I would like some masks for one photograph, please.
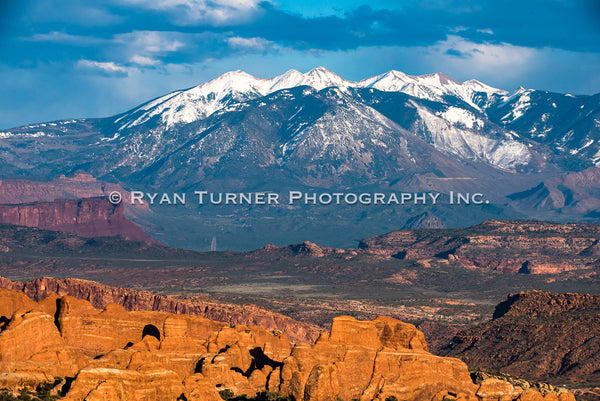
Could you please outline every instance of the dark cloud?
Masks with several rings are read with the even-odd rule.
[[[13,92],[34,90],[42,86],[31,80],[43,80],[45,88],[55,88],[54,94],[59,97],[68,80],[80,77],[69,89],[76,92],[77,87],[105,90],[108,82],[136,82],[139,89],[151,86],[140,81],[146,76],[165,75],[216,64],[221,70],[211,70],[212,76],[230,69],[248,69],[243,60],[253,56],[256,74],[265,68],[282,72],[290,68],[309,69],[327,57],[345,61],[331,67],[341,74],[351,70],[357,79],[391,69],[415,68],[409,73],[451,72],[468,79],[475,72],[491,69],[497,57],[506,64],[514,60],[514,68],[502,67],[501,74],[495,70],[487,76],[499,77],[498,82],[518,87],[527,71],[536,71],[536,85],[542,88],[545,76],[549,86],[564,81],[566,86],[598,88],[598,63],[577,63],[572,60],[597,60],[600,53],[600,0],[482,0],[424,0],[372,1],[360,6],[360,0],[353,0],[350,7],[342,0],[330,0],[322,13],[313,11],[321,4],[314,0],[310,16],[286,8],[286,0],[253,3],[218,0],[60,0],[32,0],[10,1],[0,0],[0,78],[12,84],[0,107],[18,107]],[[560,65],[560,78],[545,72],[545,63]],[[544,62],[528,54],[548,54]],[[365,59],[354,58],[361,53],[370,55]],[[475,59],[487,61],[473,67]],[[87,86],[94,76],[94,86]],[[295,4],[293,10],[303,9]],[[29,108],[43,108],[40,104]]]
[[[295,14],[290,14],[267,3],[262,3],[265,13],[251,25],[236,27],[244,34],[262,37],[280,44],[298,49],[346,50],[364,46],[424,46],[446,38],[447,28],[424,19],[417,20],[407,13],[395,10],[376,10],[368,6],[362,6],[348,12],[341,16],[335,15],[331,16],[308,18]]]
[[[476,3],[478,7],[462,12],[454,12],[451,8],[446,11],[447,21],[457,26],[467,27],[459,34],[465,38],[477,42],[488,41],[492,43],[506,43],[519,46],[539,48],[547,47],[573,51],[589,51],[596,52],[600,50],[600,38],[589,18],[589,9],[586,5],[586,1],[558,1],[532,0],[524,2],[520,0],[512,0],[494,1],[489,0]],[[494,33],[489,34],[486,29]]]
[[[335,15],[308,17],[287,11],[268,2],[263,2],[242,10],[226,8],[223,14],[215,11],[219,2],[206,2],[204,13],[191,13],[189,7],[180,2],[133,0],[115,3],[95,1],[83,2],[68,0],[58,3],[45,0],[24,2],[19,15],[15,6],[5,7],[11,16],[13,31],[4,34],[3,62],[9,64],[35,64],[35,59],[66,63],[84,59],[103,60],[109,62],[128,63],[134,55],[164,62],[193,63],[208,59],[229,57],[239,53],[275,51],[281,47],[299,50],[345,51],[370,46],[426,47],[444,40],[452,34],[476,43],[506,44],[539,48],[547,47],[575,51],[600,52],[600,40],[595,19],[589,15],[598,11],[597,2],[585,0],[580,2],[534,0],[526,2],[515,0],[473,2],[465,0],[453,1],[405,1],[400,9],[378,9],[374,6],[362,6]],[[135,40],[135,32],[157,32],[156,36],[173,37],[182,45],[175,50],[164,48],[149,50]],[[272,46],[228,46],[229,38],[240,38],[274,44]],[[121,39],[128,35],[132,40],[131,44]],[[451,49],[448,54],[463,57]]]
[[[469,53],[466,53],[456,49],[455,49],[452,48],[445,51],[445,54],[461,58],[467,58],[470,56]]]

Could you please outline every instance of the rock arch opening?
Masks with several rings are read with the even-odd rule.
[[[142,337],[143,338],[149,335],[154,337],[159,341],[161,340],[160,331],[155,325],[149,324],[143,328]]]

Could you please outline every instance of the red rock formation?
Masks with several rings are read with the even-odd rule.
[[[427,229],[394,231],[384,235],[363,239],[358,246],[363,252],[385,256],[391,256],[403,259],[423,259],[435,257],[447,259],[468,268],[482,268],[510,273],[551,274],[572,270],[594,268],[600,261],[599,243],[600,235],[600,225],[579,223],[575,224],[560,224],[531,221],[499,221],[491,220],[469,228],[434,230]]]
[[[159,244],[151,237],[124,216],[124,208],[123,204],[114,205],[108,201],[108,198],[87,198],[85,199],[61,199],[50,202],[37,202],[29,204],[7,205],[0,205],[0,223],[19,225],[57,231],[61,231],[73,233],[83,237],[121,236],[126,239]]]
[[[128,312],[113,303],[102,310],[94,309],[89,302],[66,296],[60,298],[54,297],[32,306],[30,310],[13,310],[7,326],[0,331],[0,387],[16,389],[25,384],[38,384],[61,374],[73,378],[72,383],[63,389],[66,401],[101,400],[171,400],[184,397],[189,400],[219,401],[218,391],[224,389],[251,396],[264,389],[292,396],[298,401],[322,401],[359,399],[383,401],[389,397],[411,401],[439,401],[450,398],[465,401],[536,400],[543,395],[493,378],[487,378],[477,385],[472,381],[466,365],[458,359],[438,357],[427,352],[423,335],[412,326],[384,316],[371,321],[358,321],[349,317],[335,318],[330,333],[324,333],[313,345],[299,344],[292,347],[285,335],[246,325],[231,327],[196,316],[186,316],[157,312]],[[543,400],[575,401],[571,394],[563,390],[559,395],[548,393]],[[21,293],[13,292],[16,300],[9,303],[16,306],[23,302]],[[12,296],[5,291],[4,298]]]
[[[596,295],[572,293],[559,294],[543,291],[526,291],[516,294],[512,294],[508,296],[506,300],[497,305],[493,315],[493,319],[512,316],[517,317],[528,316],[532,317],[541,316],[550,316],[568,313],[576,313],[600,311],[600,296]]]
[[[309,257],[320,258],[326,256],[344,258],[350,258],[358,255],[355,249],[343,249],[320,246],[309,241],[306,241],[301,244],[294,244],[280,247],[270,244],[265,245],[263,248],[245,253],[250,257]]]
[[[219,303],[197,298],[176,299],[169,297],[157,295],[147,291],[142,291],[113,287],[90,281],[70,278],[64,279],[43,278],[25,282],[13,282],[0,276],[0,288],[6,288],[21,291],[34,300],[42,300],[50,294],[67,295],[88,301],[96,308],[103,308],[112,303],[122,305],[127,311],[158,311],[179,314],[195,315],[230,324],[244,324],[260,326],[268,330],[279,330],[288,335],[294,342],[313,342],[321,330],[318,326],[297,321],[283,315],[265,310],[253,305],[240,305]],[[3,309],[3,305],[10,307],[0,294],[0,313]],[[23,296],[20,305],[24,305],[30,299]]]
[[[497,306],[492,321],[459,332],[447,347],[440,350],[440,354],[460,358],[473,367],[487,370],[498,371],[534,379],[555,380],[562,382],[586,383],[600,381],[600,300],[600,296],[585,294],[557,294],[539,291],[531,291],[511,295]]]
[[[120,185],[99,181],[89,174],[77,174],[72,177],[66,177],[63,175],[49,182],[42,182],[17,179],[0,179],[0,204],[18,204],[38,202],[49,202],[59,199],[70,199],[87,198],[108,196],[113,191],[119,191],[124,195],[127,193]]]

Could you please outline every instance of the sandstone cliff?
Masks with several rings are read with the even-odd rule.
[[[0,387],[15,389],[25,385],[32,386],[61,376],[69,379],[61,386],[66,400],[173,400],[177,399],[219,401],[219,391],[227,389],[236,394],[253,395],[265,389],[292,396],[298,401],[369,400],[383,401],[389,397],[410,401],[455,399],[465,401],[544,400],[573,401],[574,397],[568,392],[542,394],[490,377],[477,384],[472,381],[466,365],[458,359],[438,357],[429,353],[422,334],[411,325],[390,318],[380,317],[371,321],[358,321],[350,317],[335,318],[330,333],[323,333],[313,345],[299,344],[292,346],[285,335],[254,326],[242,325],[233,327],[196,316],[175,315],[162,312],[126,312],[122,306],[109,304],[102,310],[95,309],[89,302],[68,296],[51,295],[38,303],[25,299],[22,293],[10,290],[0,290],[4,323],[0,330]]]
[[[260,326],[268,330],[280,330],[295,342],[311,342],[315,340],[321,330],[318,326],[312,324],[300,322],[283,315],[263,309],[253,305],[240,305],[214,302],[206,299],[192,298],[178,299],[154,294],[150,292],[109,286],[86,280],[68,278],[64,279],[42,278],[25,282],[16,282],[0,277],[0,288],[5,288],[21,291],[34,300],[42,300],[53,293],[62,296],[68,295],[88,301],[96,308],[103,308],[110,304],[117,304],[122,306],[128,311],[156,311],[200,316],[232,325],[245,324]]]
[[[534,379],[552,380],[557,377],[562,382],[569,382],[581,384],[600,382],[600,296],[585,294],[557,294],[539,291],[531,291],[511,295],[497,306],[492,321],[464,330],[457,334],[448,346],[439,352],[443,355],[458,357],[473,367],[505,372]]]
[[[119,191],[125,196],[126,192],[120,185],[99,181],[89,174],[76,174],[72,177],[67,177],[62,175],[49,182],[42,182],[19,179],[0,179],[0,204],[21,204],[39,202],[51,202],[58,199],[73,199],[99,197],[107,196],[113,191]]]
[[[387,234],[364,239],[359,243],[359,248],[364,252],[403,259],[411,259],[415,260],[435,257],[449,260],[468,268],[481,268],[511,273],[542,274],[550,274],[579,269],[591,269],[600,264],[600,226],[593,224],[560,224],[532,221],[499,221],[491,220],[469,228],[459,229],[426,229],[393,231]]]
[[[0,223],[40,228],[43,229],[73,233],[83,237],[120,236],[130,240],[154,243],[159,243],[125,217],[123,204],[113,205],[105,196],[96,198],[74,199],[61,199],[50,202],[37,202],[28,204],[6,205],[0,205]]]

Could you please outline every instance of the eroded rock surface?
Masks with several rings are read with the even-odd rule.
[[[266,310],[253,305],[237,305],[196,298],[176,299],[171,297],[158,295],[150,292],[110,286],[91,281],[71,278],[60,279],[50,278],[44,278],[23,282],[16,282],[0,277],[0,287],[22,291],[25,295],[9,299],[4,299],[0,291],[0,317],[4,308],[9,302],[21,305],[31,305],[32,300],[42,300],[51,294],[68,295],[89,301],[95,308],[103,308],[112,303],[121,305],[128,311],[155,311],[182,314],[197,315],[205,318],[222,322],[232,325],[240,324],[260,326],[268,330],[280,330],[288,336],[293,342],[314,342],[321,330],[318,326],[298,321],[284,315]]]
[[[139,227],[125,217],[124,212],[124,207],[122,203],[115,205],[109,202],[108,197],[93,197],[95,198],[71,199],[59,199],[49,202],[38,202],[23,204],[0,205],[0,223],[39,228],[43,229],[73,233],[83,237],[118,236],[131,240],[158,244],[158,242],[147,234]]]
[[[431,258],[446,259],[467,268],[480,268],[511,273],[536,274],[553,274],[580,269],[591,269],[600,265],[600,226],[593,224],[576,223],[572,224],[563,224],[533,221],[507,221],[489,220],[477,225],[462,229],[432,229],[400,230],[377,236],[363,239],[359,244],[360,251],[367,253],[404,259],[417,260]]]
[[[0,297],[4,301],[0,341],[0,387],[15,388],[53,380],[56,376],[70,377],[64,400],[174,400],[182,396],[189,400],[219,401],[219,390],[229,389],[234,393],[252,396],[265,389],[294,397],[296,401],[373,400],[383,401],[390,396],[409,401],[454,399],[478,401],[534,399],[539,393],[490,378],[478,384],[473,383],[465,364],[457,359],[434,356],[428,352],[423,334],[413,326],[388,317],[379,317],[371,321],[361,321],[345,316],[334,318],[330,333],[322,333],[315,343],[292,345],[285,334],[250,325],[230,326],[197,316],[141,311],[127,312],[121,305],[109,304],[102,310],[95,308],[87,301],[68,296],[51,295],[39,302],[28,301],[17,291],[1,290]],[[554,396],[561,401],[575,400],[570,393]]]
[[[597,334],[600,330],[600,296],[596,295],[571,293],[559,294],[542,291],[528,291],[510,295],[497,306],[491,321],[459,332],[448,346],[440,350],[440,354],[460,358],[468,363],[470,367],[503,372],[533,379],[576,383],[581,384],[587,382],[593,383],[600,381],[600,339]]]

